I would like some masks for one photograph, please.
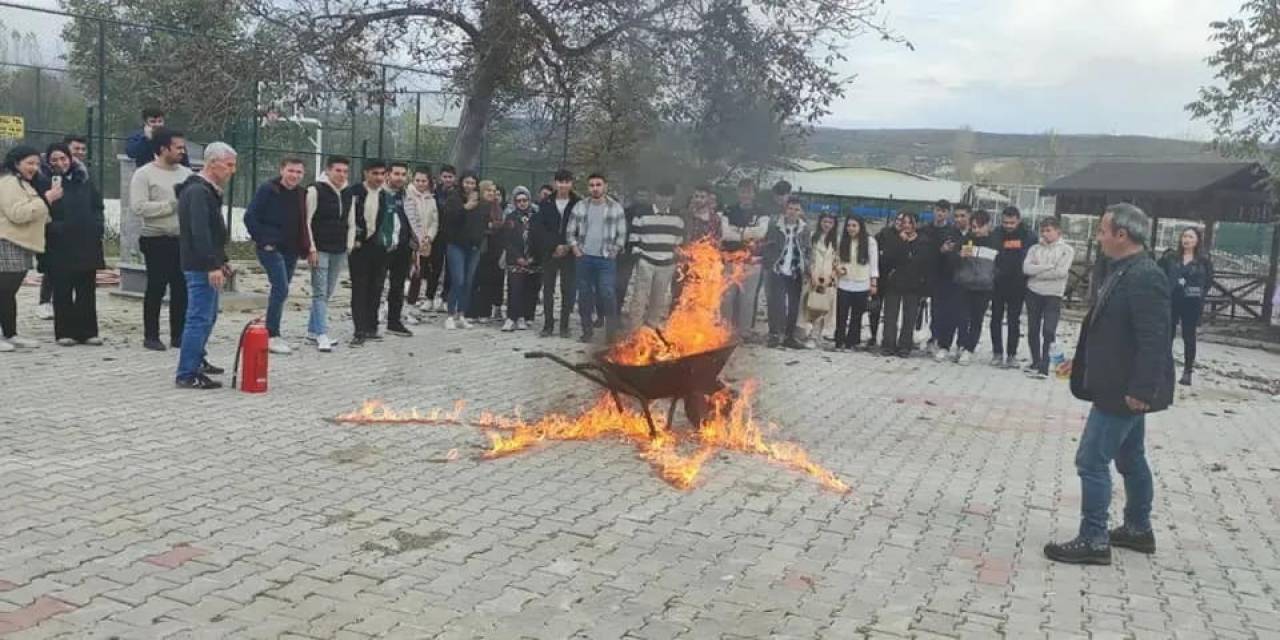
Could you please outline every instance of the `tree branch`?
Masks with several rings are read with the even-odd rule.
[[[653,6],[648,10],[635,15],[598,34],[582,45],[570,46],[546,14],[531,0],[520,0],[519,6],[546,40],[555,54],[568,58],[585,56],[610,43],[621,34],[634,28],[642,27],[654,18],[666,12],[686,0],[664,0]]]
[[[360,14],[328,14],[316,16],[313,21],[331,20],[336,21],[350,21],[354,24],[346,30],[348,35],[373,23],[392,19],[411,17],[420,17],[431,18],[454,26],[467,34],[474,41],[480,38],[480,29],[468,20],[466,16],[457,12],[427,7],[407,6],[399,8]]]

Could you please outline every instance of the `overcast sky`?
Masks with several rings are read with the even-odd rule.
[[[890,24],[915,45],[915,52],[867,37],[854,42],[847,50],[847,71],[858,75],[845,98],[834,105],[826,124],[845,127],[955,127],[968,125],[978,130],[1004,132],[1130,133],[1195,138],[1207,137],[1207,128],[1191,120],[1182,108],[1212,76],[1203,59],[1213,51],[1208,23],[1237,14],[1242,0],[888,0],[885,5]]]
[[[916,46],[914,51],[869,37],[854,41],[845,49],[849,60],[840,71],[856,77],[845,98],[836,102],[824,124],[843,127],[946,128],[968,126],[981,131],[1035,133],[1052,129],[1066,133],[1129,133],[1200,139],[1209,135],[1203,124],[1190,120],[1183,107],[1212,76],[1203,59],[1213,51],[1208,23],[1237,14],[1242,0],[885,0],[885,16],[892,27]],[[0,8],[0,20],[25,30],[54,31],[59,23],[43,17],[38,25],[29,13]],[[57,0],[18,0],[36,6],[57,7]]]

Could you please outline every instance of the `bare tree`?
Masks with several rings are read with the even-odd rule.
[[[257,16],[296,38],[298,51],[314,61],[310,68],[358,76],[371,74],[377,61],[413,62],[464,95],[462,113],[452,155],[457,166],[474,167],[481,151],[485,127],[506,100],[518,100],[543,91],[580,96],[611,60],[607,54],[625,43],[628,48],[645,51],[662,83],[652,98],[663,114],[677,120],[694,121],[707,113],[712,76],[734,77],[736,91],[747,91],[773,111],[776,121],[812,122],[826,113],[847,82],[834,68],[848,39],[868,33],[900,42],[879,20],[880,0],[377,0],[248,0]],[[714,51],[718,66],[708,68]]]

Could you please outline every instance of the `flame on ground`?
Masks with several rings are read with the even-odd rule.
[[[826,488],[841,493],[849,493],[850,487],[831,471],[813,461],[802,447],[792,442],[769,440],[760,424],[754,418],[751,406],[757,385],[748,381],[737,396],[727,388],[707,398],[711,409],[697,432],[683,434],[673,431],[665,423],[665,415],[653,416],[659,431],[656,437],[650,437],[648,424],[640,411],[627,408],[619,409],[609,394],[602,394],[592,407],[577,415],[551,414],[532,422],[485,412],[476,420],[468,421],[461,418],[462,403],[455,405],[455,412],[398,413],[378,402],[367,402],[361,410],[336,417],[338,422],[361,424],[387,424],[470,425],[488,430],[489,448],[481,458],[494,459],[518,453],[545,442],[564,441],[612,440],[630,443],[661,479],[676,488],[687,489],[695,484],[707,462],[719,451],[733,451],[762,457],[768,461],[811,476]]]
[[[725,253],[720,251],[714,241],[707,239],[678,249],[682,259],[678,277],[681,284],[680,296],[670,316],[660,331],[648,326],[638,328],[615,344],[608,353],[608,360],[623,365],[644,365],[671,360],[712,350],[728,344],[732,337],[732,330],[722,322],[720,316],[721,301],[730,286],[739,286],[745,277],[745,266],[751,254],[747,251]]]

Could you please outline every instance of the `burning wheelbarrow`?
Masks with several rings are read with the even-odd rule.
[[[648,406],[653,400],[670,399],[666,425],[671,425],[677,401],[683,400],[687,417],[694,428],[700,425],[708,410],[706,397],[721,390],[725,386],[719,379],[720,373],[737,346],[738,342],[731,342],[716,349],[678,358],[645,365],[625,365],[610,361],[605,350],[595,352],[592,362],[573,364],[556,355],[544,352],[530,352],[525,354],[525,358],[548,359],[600,385],[608,390],[619,410],[624,410],[620,394],[636,398],[640,403],[652,437],[658,434]]]

